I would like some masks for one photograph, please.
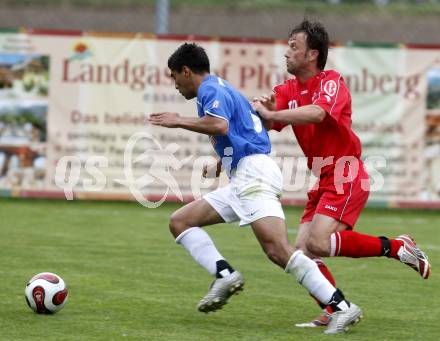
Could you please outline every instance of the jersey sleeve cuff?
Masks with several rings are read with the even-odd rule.
[[[205,111],[205,114],[207,114],[211,116],[212,116],[225,120],[228,124],[229,126],[229,121],[226,117],[216,114],[213,113],[208,111]]]

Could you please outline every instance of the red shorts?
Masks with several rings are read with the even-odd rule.
[[[319,213],[333,218],[353,228],[358,218],[368,199],[369,193],[369,178],[361,160],[359,160],[359,166],[353,165],[347,162],[344,171],[344,178],[336,182],[332,171],[321,177],[312,190],[308,191],[308,201],[305,207],[303,215],[301,219],[301,223],[312,221],[315,214]]]

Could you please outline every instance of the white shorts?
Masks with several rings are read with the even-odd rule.
[[[280,170],[276,163],[267,155],[261,154],[256,154],[245,157],[239,161],[237,168],[232,171],[230,182],[227,186],[218,189],[205,195],[203,198],[212,206],[227,223],[232,222],[239,221],[240,226],[247,225],[261,218],[272,216],[285,219],[280,200],[282,192],[282,175]]]

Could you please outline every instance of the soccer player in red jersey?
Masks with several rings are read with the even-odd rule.
[[[253,106],[265,120],[272,123],[272,129],[279,131],[287,125],[291,126],[298,142],[308,161],[308,167],[319,178],[313,189],[308,192],[308,201],[301,219],[296,240],[296,247],[307,251],[308,256],[314,259],[324,276],[336,287],[334,279],[324,262],[318,257],[341,256],[356,258],[384,256],[397,259],[415,269],[424,279],[428,278],[430,271],[430,265],[426,256],[416,245],[412,238],[407,235],[401,235],[394,239],[367,235],[352,230],[369,196],[369,178],[361,158],[361,142],[352,129],[352,110],[350,93],[341,74],[333,70],[324,70],[328,53],[329,40],[327,30],[319,23],[313,23],[305,20],[291,31],[285,56],[287,71],[295,77],[275,86],[273,96],[262,96],[254,101]],[[326,325],[328,321],[327,315],[332,311],[327,307],[319,318],[310,323],[298,324],[299,327]]]

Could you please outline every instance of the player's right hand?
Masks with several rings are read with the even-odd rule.
[[[161,112],[159,113],[153,113],[149,115],[148,121],[153,125],[161,126],[169,128],[178,128],[179,126],[179,122],[180,116],[178,113],[170,112]]]
[[[253,102],[260,102],[266,108],[271,111],[275,111],[276,109],[275,94],[267,95],[269,94],[263,94],[262,96],[256,97],[253,98]]]

